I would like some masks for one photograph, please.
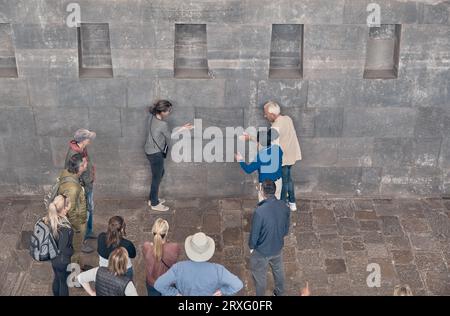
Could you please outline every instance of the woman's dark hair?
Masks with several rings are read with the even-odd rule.
[[[107,245],[108,249],[112,245],[116,247],[119,246],[121,240],[125,235],[126,237],[126,230],[125,232],[126,225],[124,219],[120,216],[115,216],[111,218],[110,219],[108,223],[107,236]]]
[[[162,112],[164,112],[171,111],[172,107],[172,105],[169,101],[165,100],[159,100],[156,102],[150,107],[149,112],[154,115],[159,114]]]
[[[83,161],[83,157],[81,154],[77,153],[70,158],[68,162],[68,172],[74,174],[78,174],[80,167]]]

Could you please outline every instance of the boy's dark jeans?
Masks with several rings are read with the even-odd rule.
[[[147,155],[148,160],[149,160],[152,173],[152,178],[151,189],[149,194],[149,198],[152,206],[157,206],[159,203],[158,192],[159,194],[159,188],[162,178],[164,175],[164,158],[162,153],[158,151],[158,153]]]

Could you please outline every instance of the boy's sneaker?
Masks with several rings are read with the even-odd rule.
[[[289,203],[289,207],[291,211],[297,211],[297,208],[296,203]]]
[[[161,203],[156,206],[151,206],[151,209],[155,211],[157,211],[164,212],[169,210],[169,207],[165,206]]]

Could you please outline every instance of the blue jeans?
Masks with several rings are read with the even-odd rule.
[[[162,296],[160,292],[158,291],[152,286],[148,284],[146,284],[148,293],[148,296]]]
[[[87,225],[85,236],[86,240],[87,236],[93,232],[93,220],[94,206],[93,189],[88,189],[90,190],[85,189],[85,195],[86,199],[88,216]]]
[[[164,175],[164,158],[162,153],[158,151],[158,153],[147,155],[151,168],[152,174],[151,191],[150,189],[149,198],[152,206],[157,206],[159,203],[159,197],[158,199],[159,191],[159,187],[162,179]]]
[[[286,165],[282,167],[282,183],[281,200],[283,201],[287,201],[291,203],[295,203],[296,202],[294,184],[291,175],[291,166]]]
[[[255,285],[256,291],[256,296],[265,296],[266,287],[267,283],[267,268],[269,264],[274,278],[275,288],[273,292],[276,296],[282,296],[284,293],[285,278],[284,275],[284,265],[281,251],[278,255],[266,257],[258,252],[257,250],[254,250],[250,258],[250,268]]]

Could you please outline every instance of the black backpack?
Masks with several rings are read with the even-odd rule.
[[[36,222],[31,238],[29,250],[32,258],[37,261],[46,261],[51,260],[57,257],[61,253],[51,231],[50,227],[46,224],[42,218]]]

